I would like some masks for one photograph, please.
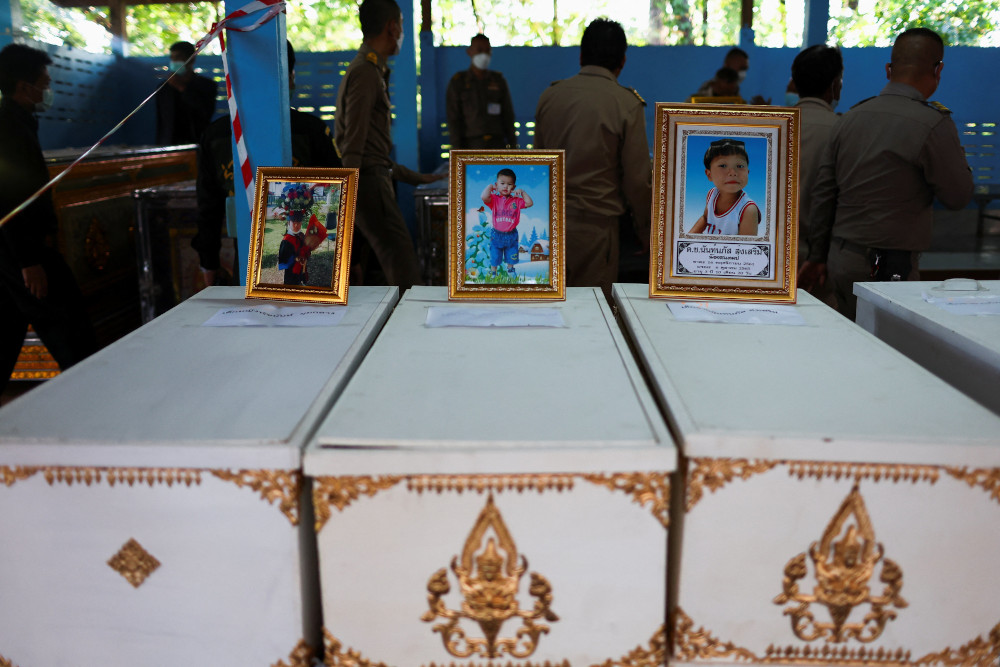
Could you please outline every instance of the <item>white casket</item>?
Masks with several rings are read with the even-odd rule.
[[[1000,316],[961,315],[976,306],[962,301],[985,297],[1000,300],[1000,281],[980,281],[981,292],[949,292],[940,289],[941,282],[856,282],[854,290],[858,298],[856,322],[862,327],[996,413],[1000,415]],[[942,308],[923,299],[925,293],[933,299],[951,298],[954,302]]]
[[[777,326],[676,321],[663,300],[649,300],[646,285],[615,285],[614,294],[621,317],[665,411],[681,451],[684,501],[673,507],[671,570],[671,664],[896,665],[995,665],[1000,657],[1000,434],[1000,419],[801,290],[796,308],[807,326]]]
[[[263,304],[242,299],[243,288],[217,288],[202,292],[75,367],[0,409],[0,664],[20,667],[137,665],[306,666],[319,628],[311,507],[299,502],[305,486],[300,467],[302,445],[336,398],[388,316],[397,297],[397,288],[352,288],[344,317],[334,328],[209,328],[200,325],[221,309]]]
[[[425,325],[429,309],[506,309],[514,306],[448,302],[446,288],[422,287],[407,291],[370,353],[306,449],[305,473],[312,478],[316,508],[327,665],[445,666],[526,665],[659,665],[665,660],[666,580],[670,479],[677,457],[670,436],[600,289],[569,288],[565,302],[534,303],[522,307],[553,309],[563,316],[564,328],[430,328]]]

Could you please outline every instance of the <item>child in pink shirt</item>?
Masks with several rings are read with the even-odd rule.
[[[495,183],[487,185],[481,196],[483,202],[491,209],[493,216],[493,229],[491,233],[490,250],[491,275],[495,275],[501,262],[505,262],[507,273],[513,276],[515,264],[519,261],[517,226],[520,220],[520,210],[533,206],[533,201],[529,195],[520,188],[515,188],[516,176],[512,169],[504,168],[498,172]]]

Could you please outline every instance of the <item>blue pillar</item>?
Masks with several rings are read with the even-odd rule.
[[[433,171],[441,161],[440,152],[438,124],[438,112],[439,100],[444,99],[444,92],[439,93],[436,84],[436,53],[433,42],[433,33],[429,30],[420,31],[421,72],[419,77],[421,94],[421,126],[419,135],[420,147],[420,169],[426,172]]]
[[[19,0],[0,0],[0,49],[12,42],[15,28],[14,23],[15,16],[19,16],[20,12]]]
[[[393,105],[394,120],[392,131],[395,148],[394,161],[413,169],[420,169],[417,107],[416,103],[417,89],[416,56],[415,45],[419,35],[414,24],[413,0],[397,0],[402,14],[405,36],[400,53],[391,62],[393,88],[391,101]],[[397,182],[397,200],[400,204],[401,212],[412,234],[415,232],[416,224],[412,186]]]
[[[740,30],[739,47],[745,50],[748,50],[754,46],[755,42],[755,31],[750,27],[742,27]]]
[[[238,105],[245,143],[254,173],[259,166],[291,166],[290,105],[286,44],[285,14],[281,13],[255,31],[245,33],[226,31],[226,43],[233,93]],[[245,284],[252,225],[252,215],[243,191],[234,136],[233,146],[237,220],[237,247],[241,285]],[[226,14],[231,13],[244,5],[247,0],[226,0]],[[242,19],[234,25],[241,26],[252,24],[258,15]]]
[[[826,44],[828,39],[829,5],[829,0],[807,0],[805,7],[803,39],[803,47],[820,44]]]

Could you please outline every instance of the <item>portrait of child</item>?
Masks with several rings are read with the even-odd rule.
[[[466,168],[466,191],[469,195],[465,215],[465,284],[547,284],[551,271],[549,252],[550,220],[549,166],[544,165],[509,163],[470,164]]]
[[[761,217],[759,208],[745,190],[749,180],[749,158],[744,141],[730,138],[712,141],[704,155],[705,174],[712,185],[706,196],[705,209],[689,233],[727,236],[738,235],[757,235]]]
[[[520,221],[521,210],[533,206],[533,199],[522,189],[516,187],[516,174],[512,169],[504,168],[498,171],[495,182],[486,186],[481,195],[482,202],[491,209],[493,216],[493,231],[491,236],[490,253],[491,274],[495,276],[500,263],[505,262],[507,274],[515,274],[515,266],[519,260],[517,227]]]

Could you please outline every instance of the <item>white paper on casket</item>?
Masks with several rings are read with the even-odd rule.
[[[937,289],[941,282],[903,282],[855,283],[855,292],[858,296],[857,324],[994,412],[1000,413],[1000,316],[966,316],[947,311],[925,300],[922,295],[927,292],[936,298],[972,296],[980,298],[1000,298],[1000,281],[981,281],[982,290],[974,292],[948,292]]]
[[[1000,651],[995,641],[1000,614],[1000,564],[989,554],[1000,553],[1000,500],[991,486],[1000,475],[1000,419],[801,290],[797,306],[808,327],[733,326],[676,321],[644,285],[615,285],[614,294],[622,320],[672,425],[686,463],[684,508],[674,505],[673,523],[679,550],[672,558],[671,603],[675,649],[671,664],[722,662],[748,664],[954,664],[952,650],[971,657],[967,664],[992,664]]]
[[[397,300],[396,288],[352,288],[345,318],[334,328],[208,328],[200,325],[221,308],[243,305],[243,288],[209,288],[73,368],[0,409],[0,583],[0,658],[21,666],[67,664],[78,666],[177,664],[272,665],[301,655],[301,642],[318,638],[318,603],[312,554],[300,552],[300,540],[312,526],[300,526],[301,448],[363,357]]]
[[[449,304],[444,288],[414,288],[405,295],[366,359],[306,450],[304,468],[314,483],[327,650],[389,665],[484,664],[602,664],[641,651],[650,665],[662,662],[664,651],[667,522],[670,477],[677,455],[664,423],[599,289],[569,288],[565,303],[546,302],[538,307],[559,308],[567,327],[532,330],[425,328],[426,308],[468,307],[467,303]],[[515,655],[501,648],[527,621],[512,614],[500,626],[492,659],[485,643],[464,659],[461,648],[447,649],[449,613],[463,610],[462,581],[455,566],[486,564],[489,538],[505,560],[500,581],[516,592],[484,596],[509,613],[545,609],[531,624],[547,626],[529,650],[526,630]],[[486,638],[473,612],[455,622],[472,644]],[[473,570],[468,590],[494,590]],[[517,581],[507,578],[522,556],[527,567]],[[445,582],[448,589],[433,610],[430,601]]]

